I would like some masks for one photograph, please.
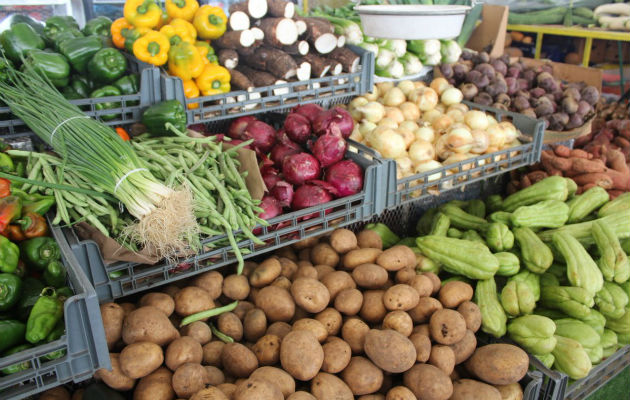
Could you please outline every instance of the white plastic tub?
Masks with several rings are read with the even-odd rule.
[[[459,36],[465,17],[471,7],[460,5],[359,5],[354,8],[359,14],[365,35],[379,38],[412,40],[417,39],[450,39]]]

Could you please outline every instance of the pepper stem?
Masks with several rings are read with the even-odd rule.
[[[213,14],[208,16],[208,21],[213,25],[221,25],[222,23],[222,18],[218,16]]]
[[[152,56],[156,56],[160,51],[160,46],[157,42],[153,41],[148,44],[147,49],[150,55]]]
[[[214,80],[212,83],[212,88],[215,89],[219,89],[221,86],[221,82],[218,80]]]
[[[184,0],[172,0],[172,3],[179,8],[185,8],[186,4],[186,1]]]
[[[170,44],[174,46],[180,44],[182,42],[182,38],[178,35],[175,35],[170,38]]]

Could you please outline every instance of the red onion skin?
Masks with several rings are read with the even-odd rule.
[[[294,194],[291,206],[293,210],[299,210],[319,205],[334,200],[331,194],[323,188],[316,185],[306,184],[297,188]],[[317,213],[313,214],[317,216]]]
[[[261,201],[259,206],[264,210],[259,215],[260,218],[266,220],[270,219],[279,215],[282,213],[282,209],[278,201],[274,197],[269,195],[265,195]]]
[[[279,204],[283,207],[289,207],[292,202],[294,194],[293,186],[289,183],[285,181],[279,180],[270,192],[270,194],[278,200]]]
[[[293,184],[300,185],[310,180],[317,179],[321,176],[321,168],[318,160],[313,155],[306,153],[298,153],[284,158],[282,171],[283,175],[288,182]]]
[[[350,160],[342,160],[327,169],[325,176],[325,181],[331,184],[337,189],[339,198],[355,194],[361,191],[363,187],[363,172],[361,166]]]
[[[332,165],[344,158],[347,148],[347,143],[341,136],[328,132],[317,139],[313,145],[312,150],[313,155],[315,156],[324,168]]]
[[[292,141],[285,134],[279,138],[278,143],[271,149],[270,157],[273,161],[276,167],[281,168],[285,157],[291,155],[299,153],[304,150],[296,143]]]
[[[243,116],[236,119],[231,123],[228,129],[228,136],[234,139],[239,139],[244,140],[248,139],[243,135],[247,126],[251,122],[256,121],[256,117],[250,115],[248,116]]]
[[[281,179],[277,170],[273,168],[268,167],[264,167],[261,171],[262,178],[268,191],[271,191],[275,186]]]
[[[346,139],[350,136],[354,128],[354,122],[350,114],[345,110],[339,107],[336,107],[332,109],[319,114],[312,124],[313,132],[319,136],[331,131],[333,126],[336,126],[339,130],[343,138]]]
[[[276,142],[276,133],[273,127],[261,121],[256,120],[247,124],[243,134],[246,138],[244,140],[254,139],[252,145],[254,148],[262,153],[268,153],[272,148]]]
[[[317,117],[320,113],[324,111],[322,107],[318,105],[313,103],[302,105],[295,107],[292,111],[292,113],[296,113],[302,115],[308,119],[312,123]]]
[[[311,124],[309,120],[304,116],[300,114],[296,113],[290,113],[286,118],[284,124],[284,129],[288,137],[292,140],[297,143],[304,144],[308,140],[312,133],[311,128]]]

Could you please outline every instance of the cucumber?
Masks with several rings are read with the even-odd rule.
[[[509,13],[508,20],[508,24],[525,24],[529,25],[548,24],[558,24],[562,23],[567,12],[567,9],[562,7],[555,7],[542,11],[538,11],[526,13]]]
[[[573,9],[573,17],[577,16],[589,19],[594,19],[594,12],[590,9],[586,7],[577,7]]]

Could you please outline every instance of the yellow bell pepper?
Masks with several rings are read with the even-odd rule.
[[[162,27],[168,24],[170,20],[170,17],[164,12],[162,12],[160,19],[158,24],[154,29],[159,31]]]
[[[172,18],[180,18],[190,22],[193,18],[195,13],[198,9],[199,5],[197,0],[166,0],[165,5],[167,14]]]
[[[132,28],[132,25],[123,17],[122,17],[115,20],[111,25],[110,30],[112,38],[112,42],[116,48],[122,49],[124,47],[125,39],[122,34],[122,30],[126,28]]]
[[[229,70],[221,66],[212,64],[207,64],[204,68],[200,76],[197,77],[195,81],[202,94],[205,96],[210,96],[223,93],[228,93],[231,89],[230,82],[231,76]]]
[[[221,7],[206,5],[204,5],[197,10],[193,20],[193,24],[197,31],[199,37],[205,39],[216,39],[223,35],[227,27],[227,18]]]
[[[188,34],[194,39],[192,40],[196,40],[197,36],[197,32],[195,28],[192,23],[183,19],[179,18],[175,18],[170,21],[169,25],[171,25],[175,27],[181,27],[187,30]]]
[[[200,93],[199,89],[196,84],[194,80],[183,80],[183,86],[184,94],[186,98],[194,98],[199,97]],[[195,109],[199,107],[198,103],[191,103],[187,105],[187,109]]]
[[[208,42],[204,41],[196,41],[195,46],[199,52],[202,58],[205,65],[209,63],[213,64],[218,65],[218,58],[212,46]]]
[[[183,42],[187,42],[194,45],[194,39],[190,36],[188,32],[185,28],[180,26],[176,27],[170,24],[162,27],[159,32],[165,35],[169,38],[171,45],[175,45]]]
[[[139,60],[158,66],[164,65],[167,61],[170,48],[170,43],[168,37],[157,31],[151,30],[136,40],[133,44],[133,53]]]
[[[127,0],[124,5],[123,14],[129,23],[136,27],[149,28],[154,28],[158,26],[160,22],[162,14],[162,10],[156,2],[156,0]]]
[[[170,75],[176,76],[184,80],[189,80],[198,77],[203,72],[204,64],[201,56],[194,45],[187,42],[182,42],[171,47],[168,54],[168,70]]]

